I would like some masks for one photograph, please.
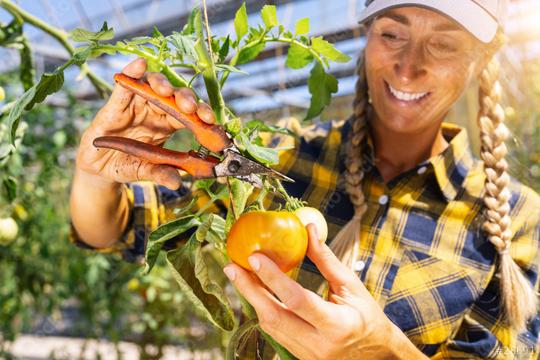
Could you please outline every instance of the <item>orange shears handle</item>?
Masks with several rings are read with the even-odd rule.
[[[146,82],[132,78],[121,73],[116,73],[114,77],[115,82],[137,94],[158,107],[178,120],[187,128],[192,131],[197,141],[203,146],[213,152],[219,153],[233,144],[230,139],[220,125],[210,125],[204,122],[195,114],[186,114],[181,112],[176,103],[174,96],[164,97],[157,94]]]
[[[196,178],[215,178],[214,168],[221,160],[213,156],[207,156],[203,158],[197,153],[192,151],[187,153],[179,152],[152,145],[136,140],[122,137],[112,136],[105,136],[94,139],[93,144],[95,147],[113,149],[138,157],[154,164],[169,165],[184,170]]]

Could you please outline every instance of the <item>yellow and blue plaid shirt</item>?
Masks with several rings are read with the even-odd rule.
[[[484,219],[482,195],[485,181],[482,162],[472,157],[466,130],[443,122],[443,133],[450,145],[444,152],[385,183],[374,164],[373,147],[369,136],[364,143],[364,172],[363,189],[369,208],[363,217],[357,264],[359,277],[387,315],[419,349],[432,359],[537,359],[539,352],[540,317],[536,317],[529,322],[527,331],[518,334],[503,322],[500,305],[499,281],[496,272],[499,256],[481,228]],[[296,182],[284,184],[291,195],[301,198],[322,211],[329,225],[329,242],[353,215],[353,207],[343,186],[345,144],[350,127],[349,122],[330,122],[315,125],[303,131],[294,148],[281,153],[279,169]],[[104,251],[121,251],[127,260],[138,261],[143,257],[147,235],[160,224],[174,218],[173,209],[186,201],[192,195],[186,187],[173,191],[149,182],[126,184],[132,207],[131,220],[122,242],[115,248]],[[512,179],[510,200],[513,238],[510,253],[538,292],[538,271],[540,263],[540,196],[528,187]],[[312,262],[307,258],[295,271],[296,280],[307,288],[317,291],[324,280]],[[271,358],[270,345],[258,350],[264,359]],[[168,247],[176,247],[180,239],[174,239]]]

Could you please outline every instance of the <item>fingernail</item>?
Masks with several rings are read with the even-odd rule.
[[[251,267],[254,271],[259,271],[261,266],[261,265],[258,259],[254,256],[250,256],[248,259],[248,261]]]
[[[223,271],[225,274],[229,279],[229,280],[234,281],[236,277],[236,273],[234,269],[227,267],[226,266],[223,270]]]

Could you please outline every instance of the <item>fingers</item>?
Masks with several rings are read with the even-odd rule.
[[[117,84],[116,84],[110,97],[107,103],[107,108],[114,112],[121,112],[125,110],[129,105],[134,95],[131,91]],[[139,78],[143,76],[146,70],[146,60],[142,58],[138,58],[126,65],[122,71],[124,74],[134,78]]]
[[[284,307],[275,297],[271,295],[253,275],[235,264],[229,264],[224,269],[225,273],[233,283],[238,290],[255,309],[257,313],[261,327],[273,337],[278,333],[291,334],[300,334],[307,336],[315,332],[315,328]]]
[[[163,74],[154,72],[149,72],[151,73],[147,73],[146,78],[151,87],[158,95],[166,97],[173,95],[174,89],[167,79]]]
[[[174,93],[176,102],[180,110],[185,113],[192,114],[196,112],[200,119],[206,123],[211,124],[215,124],[215,115],[211,107],[207,104],[203,102],[198,103],[195,95],[191,89],[187,88],[178,88]]]
[[[146,71],[147,65],[146,60],[143,58],[137,58],[131,62],[123,68],[122,73],[130,77],[138,79],[142,78]]]
[[[353,271],[345,266],[335,255],[329,247],[325,243],[318,240],[317,230],[315,224],[308,224],[307,227],[309,240],[308,245],[307,255],[317,267],[321,273],[328,281],[330,285],[333,289],[343,286],[347,287],[349,290],[358,294],[363,294],[364,291],[367,291],[359,279]]]
[[[332,316],[333,310],[332,304],[327,303],[318,295],[304,288],[281,271],[275,263],[263,254],[253,254],[248,260],[260,279],[283,303],[287,308],[306,321],[315,327],[320,327],[325,325]]]
[[[205,123],[212,124],[216,123],[214,113],[211,107],[207,104],[203,102],[198,103],[195,95],[191,89],[187,88],[183,88],[175,89],[164,75],[160,73],[154,72],[145,73],[147,66],[145,59],[138,58],[127,65],[122,71],[125,75],[139,79],[145,76],[146,80],[154,91],[160,96],[167,97],[174,95],[176,103],[180,110],[185,113],[190,114],[196,113]],[[121,86],[116,85],[109,101],[109,105],[113,111],[123,111],[128,107],[133,97],[133,93]],[[156,113],[165,116],[165,112],[152,104],[148,103],[151,109]]]
[[[144,161],[142,161],[136,170],[135,178],[138,180],[146,180],[153,181],[168,188],[172,190],[178,189],[181,185],[182,181],[181,177],[178,172],[174,167],[165,165],[160,165],[154,164]]]
[[[177,105],[182,112],[189,114],[193,114],[197,111],[198,107],[197,102],[195,95],[191,89],[187,88],[180,88],[174,91],[175,100]]]
[[[199,116],[201,120],[208,124],[214,124],[215,122],[215,117],[214,113],[212,109],[208,104],[202,102],[198,104],[197,116],[198,115]]]

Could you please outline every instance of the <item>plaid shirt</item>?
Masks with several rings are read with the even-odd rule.
[[[496,271],[499,256],[481,228],[482,222],[484,176],[482,162],[472,157],[466,130],[443,122],[443,133],[450,145],[444,152],[422,163],[385,184],[374,163],[372,140],[368,137],[363,146],[365,155],[363,190],[369,207],[363,218],[357,265],[360,279],[387,315],[419,349],[432,359],[538,359],[539,350],[540,316],[536,317],[529,322],[527,331],[518,334],[502,322],[498,277]],[[342,184],[344,169],[344,145],[350,126],[349,122],[330,122],[315,125],[303,132],[294,149],[281,153],[279,169],[296,181],[284,184],[291,195],[301,198],[324,213],[329,226],[329,242],[353,215],[353,207]],[[174,192],[146,181],[126,185],[131,198],[132,210],[131,221],[123,240],[116,248],[104,251],[121,251],[126,259],[133,261],[141,259],[149,232],[161,223],[174,218],[173,209],[191,196],[186,187]],[[512,179],[510,200],[513,237],[510,253],[538,292],[538,270],[540,263],[540,196],[529,188]],[[312,262],[307,258],[295,271],[296,280],[307,288],[317,291],[324,280]],[[271,359],[270,346],[262,344],[263,359]],[[279,203],[279,199],[268,199],[273,204]],[[74,231],[73,240],[78,241]]]

